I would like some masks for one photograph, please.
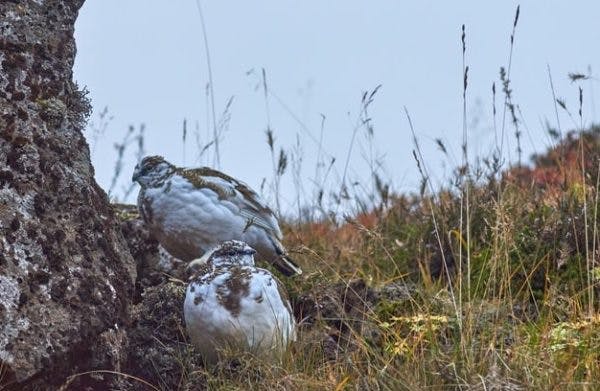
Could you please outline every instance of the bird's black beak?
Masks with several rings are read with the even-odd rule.
[[[141,175],[139,167],[139,165],[136,165],[132,176],[132,182],[136,182],[140,176]]]

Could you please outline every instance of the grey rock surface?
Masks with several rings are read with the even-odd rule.
[[[71,374],[93,368],[99,359],[92,350],[93,344],[129,322],[129,308],[133,296],[136,268],[120,230],[119,224],[104,192],[94,181],[88,146],[81,131],[91,107],[84,94],[72,81],[72,67],[76,49],[73,35],[75,19],[84,0],[5,0],[0,2],[0,388],[29,389],[51,389]]]

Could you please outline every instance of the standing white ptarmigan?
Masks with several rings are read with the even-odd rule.
[[[184,314],[187,331],[192,343],[196,346],[208,365],[218,362],[220,349],[232,349],[236,351],[248,351],[261,358],[279,360],[290,342],[295,340],[295,322],[287,296],[279,281],[268,271],[254,266],[253,249],[243,242],[232,240],[224,243],[204,256],[196,265],[197,269],[188,286],[184,306]]]
[[[193,169],[178,168],[159,156],[150,156],[144,158],[135,168],[132,179],[142,185],[138,198],[138,207],[142,217],[155,237],[172,255],[185,261],[192,261],[227,240],[242,240],[257,250],[259,259],[271,263],[285,275],[290,276],[302,273],[301,269],[288,257],[285,249],[281,243],[282,234],[273,212],[263,203],[258,195],[247,185],[219,171],[205,167]]]

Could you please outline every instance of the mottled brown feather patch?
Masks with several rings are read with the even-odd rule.
[[[167,163],[165,159],[161,156],[156,155],[154,156],[149,156],[144,158],[141,163],[143,167],[148,168],[152,168],[162,163]]]
[[[141,202],[139,203],[140,207],[139,210],[142,217],[145,222],[150,223],[152,222],[153,218],[153,216],[151,204],[151,200],[147,197],[145,196],[145,192],[142,190],[139,195],[140,200]]]
[[[177,169],[176,172],[185,178],[197,188],[207,188],[212,190],[218,195],[219,199],[226,199],[235,195],[235,193],[215,184],[205,180],[203,177],[214,177],[222,179],[233,184],[235,189],[239,192],[255,211],[259,213],[273,214],[271,209],[261,204],[257,199],[258,195],[251,189],[234,178],[219,171],[206,167],[200,167],[202,168],[190,169]]]
[[[235,317],[239,316],[241,309],[241,299],[249,295],[251,276],[251,269],[244,267],[232,267],[229,272],[230,274],[223,284],[217,287],[217,298],[220,304],[222,305]]]

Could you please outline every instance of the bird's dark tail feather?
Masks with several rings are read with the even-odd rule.
[[[302,274],[302,269],[286,254],[284,254],[279,256],[274,260],[273,265],[282,273],[287,277],[289,277]]]

